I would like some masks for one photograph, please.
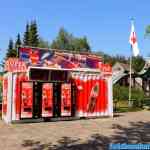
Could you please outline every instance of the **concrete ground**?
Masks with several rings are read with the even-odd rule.
[[[115,114],[115,118],[104,118],[84,120],[66,121],[52,122],[30,123],[7,125],[2,121],[0,119],[0,149],[3,150],[61,150],[65,150],[69,149],[74,150],[99,150],[108,149],[109,143],[150,143],[150,111],[141,111],[137,112],[131,112],[119,114]]]

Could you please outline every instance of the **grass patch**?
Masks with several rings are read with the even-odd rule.
[[[128,101],[124,101],[126,100],[122,101],[118,101],[116,105],[116,111],[114,108],[114,112],[122,113],[127,112],[134,112],[144,110],[142,108],[134,106],[132,107],[128,107]]]
[[[118,101],[117,103],[117,107],[128,107],[128,101],[126,100],[121,100],[123,101]]]
[[[115,112],[121,113],[128,112],[134,112],[143,110],[144,109],[137,107],[139,108],[135,107],[136,108],[132,107],[134,108],[123,107],[119,107],[121,108],[117,108]]]

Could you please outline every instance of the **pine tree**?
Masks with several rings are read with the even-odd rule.
[[[9,42],[7,51],[6,56],[5,60],[6,59],[10,57],[17,57],[17,51],[18,50],[14,49],[14,44],[12,39],[10,39]]]
[[[18,46],[21,46],[22,42],[21,41],[20,34],[18,34],[17,37],[17,39],[15,43],[15,48],[17,49]]]
[[[30,25],[29,34],[29,45],[35,47],[37,47],[39,44],[39,39],[38,30],[37,26],[36,21],[32,21]]]
[[[11,39],[9,40],[8,49],[11,50],[12,50],[14,46],[13,40]]]
[[[29,40],[29,33],[30,27],[28,23],[26,25],[26,31],[24,32],[23,43],[24,46],[29,46],[30,45]]]

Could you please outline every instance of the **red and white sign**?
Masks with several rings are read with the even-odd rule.
[[[105,74],[111,75],[112,73],[112,69],[111,65],[107,64],[105,64],[99,63],[99,69]]]
[[[6,115],[7,111],[7,99],[8,85],[8,78],[6,77],[4,77],[3,84],[3,102],[2,107],[3,115]]]
[[[108,98],[107,94],[108,90],[107,87],[107,83],[105,79],[101,79],[100,82],[100,92],[101,90],[100,95],[100,108],[101,112],[105,112],[107,110]]]
[[[61,116],[71,116],[71,84],[67,83],[69,84],[66,83],[65,85],[65,83],[61,85]]]
[[[29,82],[22,82],[21,93],[21,118],[32,118],[33,104],[33,83]]]
[[[10,72],[26,72],[27,70],[27,68],[25,62],[20,60],[17,58],[10,58],[8,59],[7,59],[5,63],[4,70]]]
[[[82,74],[77,74],[73,76],[73,81],[76,86],[77,91],[76,98],[76,106],[77,116],[82,117],[86,117],[99,116],[106,111],[107,111],[108,102],[108,98],[107,91],[108,91],[107,87],[107,83],[103,78],[102,80],[100,75],[92,74],[84,74],[80,73]]]
[[[42,90],[42,117],[52,117],[53,115],[53,87],[52,83],[43,83]]]
[[[33,65],[38,63],[39,59],[40,59],[39,56],[39,51],[35,51],[33,50],[29,52],[30,60]]]
[[[88,113],[94,113],[95,111],[96,105],[98,100],[99,90],[99,82],[96,82],[96,76],[93,76],[92,87],[91,91],[89,91],[90,93],[90,95],[88,99],[87,109]]]

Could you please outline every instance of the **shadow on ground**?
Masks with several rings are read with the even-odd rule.
[[[114,129],[114,134],[109,137],[103,135],[97,134],[91,135],[87,141],[83,143],[80,143],[80,139],[73,139],[70,137],[63,137],[59,140],[57,141],[57,145],[53,145],[52,143],[44,143],[43,145],[41,141],[24,140],[22,144],[22,146],[27,148],[31,150],[107,150],[109,145],[109,143],[149,143],[150,141],[150,122],[138,122],[136,123],[130,122],[130,126],[128,127],[121,126],[117,124],[113,124],[112,127],[113,131]]]

